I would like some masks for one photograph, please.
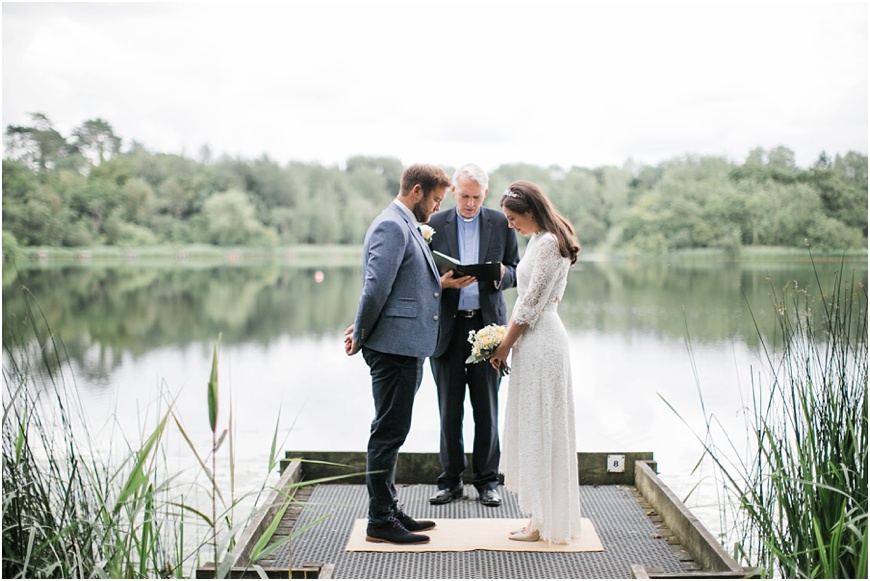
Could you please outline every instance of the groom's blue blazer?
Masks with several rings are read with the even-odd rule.
[[[439,331],[440,298],[441,292],[440,277],[430,251],[417,226],[395,203],[391,203],[371,224],[364,239],[363,258],[363,286],[354,325],[354,340],[362,346],[379,352],[424,358],[432,355],[436,347]]]

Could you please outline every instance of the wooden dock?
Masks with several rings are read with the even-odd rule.
[[[584,516],[592,519],[605,547],[604,552],[563,554],[523,552],[473,551],[458,553],[347,553],[344,548],[354,519],[366,517],[365,452],[287,452],[281,466],[281,477],[274,491],[240,539],[235,552],[231,576],[239,578],[369,578],[382,577],[405,578],[749,578],[757,576],[752,570],[741,567],[657,475],[652,452],[578,453],[579,488]],[[445,507],[450,507],[454,517],[522,517],[511,494],[502,488],[503,506],[495,509],[478,504],[473,486],[465,486],[471,497],[438,507],[427,504],[441,467],[436,453],[401,453],[397,469],[397,482],[403,485],[399,496],[407,512],[416,518],[446,518]],[[197,577],[213,577],[213,569],[201,568]],[[262,548],[276,543],[279,548],[264,556]],[[471,482],[472,476],[466,473],[465,482]]]

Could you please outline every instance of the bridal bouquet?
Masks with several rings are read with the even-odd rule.
[[[492,324],[483,328],[476,332],[472,330],[469,334],[468,340],[472,346],[471,355],[467,358],[466,363],[477,363],[488,360],[492,354],[505,337],[507,330],[505,326],[501,325]],[[506,363],[502,362],[499,371],[500,377],[504,377],[510,373],[510,368]]]

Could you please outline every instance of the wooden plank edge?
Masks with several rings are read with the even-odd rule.
[[[300,459],[315,461],[304,464],[305,479],[340,478],[336,483],[347,484],[365,484],[366,453],[358,451],[294,451],[285,451],[285,458],[281,461],[283,466]],[[580,485],[597,485],[634,484],[634,466],[636,462],[653,460],[653,452],[621,452],[581,452],[577,453],[578,473],[578,481]],[[437,479],[442,470],[438,453],[418,452],[401,452],[398,458],[395,482],[407,485],[418,484],[430,484],[435,488]],[[611,455],[619,455],[624,461],[623,469],[617,472],[608,470],[608,460]],[[471,454],[466,453],[467,467],[462,479],[468,484],[473,480]]]
[[[632,565],[630,569],[631,579],[737,579],[755,579],[762,578],[759,571],[751,568],[744,568],[740,571],[692,571],[680,573],[665,573],[654,568],[648,568],[642,565]]]
[[[637,461],[635,465],[635,486],[651,506],[656,509],[668,527],[679,539],[682,545],[704,571],[739,575],[740,579],[747,576],[747,572],[721,545],[703,524],[658,476],[653,468],[643,461]]]
[[[283,505],[295,486],[301,482],[302,476],[301,462],[297,460],[290,463],[284,470],[266,503],[254,517],[241,536],[237,545],[240,548],[233,561],[232,568],[249,567],[253,548],[275,517],[278,511]]]
[[[238,545],[239,550],[228,573],[228,578],[260,578],[259,573],[251,566],[250,559],[253,549],[260,537],[275,517],[286,497],[287,493],[301,483],[303,475],[301,461],[295,460],[287,463],[267,502],[254,517],[240,538]],[[262,568],[268,578],[307,578],[330,579],[334,578],[334,564],[307,564],[301,569],[279,569],[266,567]],[[197,570],[197,578],[214,578],[215,570],[211,562]]]
[[[263,572],[266,579],[330,579],[334,578],[334,566],[329,564],[324,565],[306,566],[302,568],[292,569],[285,569],[263,568]],[[252,567],[239,567],[237,568],[231,568],[227,573],[226,579],[259,579],[263,578],[257,570]],[[197,569],[197,579],[215,579],[215,574],[214,569],[209,567]]]

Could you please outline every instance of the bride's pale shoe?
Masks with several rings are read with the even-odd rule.
[[[521,529],[517,531],[512,531],[509,536],[510,541],[511,540],[529,542],[535,542],[539,540],[540,535],[538,530],[535,530],[528,534],[525,534],[524,529]]]

